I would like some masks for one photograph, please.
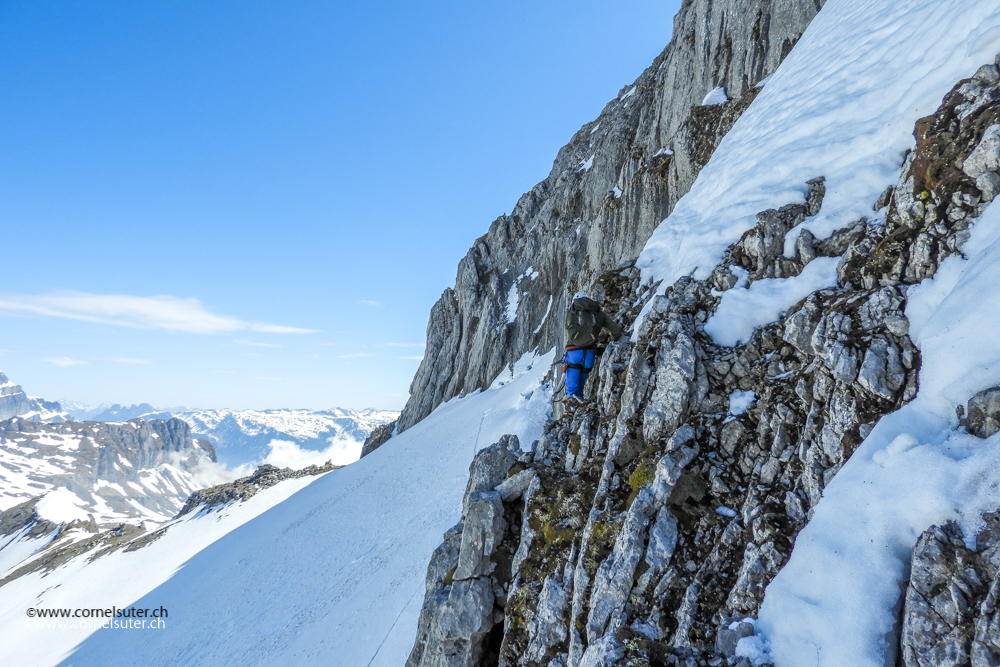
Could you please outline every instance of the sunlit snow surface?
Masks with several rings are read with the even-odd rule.
[[[553,359],[552,352],[539,358],[525,357],[489,390],[450,401],[414,427],[397,436],[361,461],[318,478],[283,482],[241,504],[231,505],[221,512],[184,519],[152,545],[131,553],[117,552],[89,564],[78,558],[45,577],[29,575],[0,588],[0,626],[7,630],[0,645],[0,665],[53,665],[65,657],[65,665],[91,666],[122,665],[402,665],[412,645],[423,596],[427,561],[446,529],[457,523],[472,454],[507,433],[517,434],[526,448],[538,437],[549,410],[551,393],[541,382]],[[87,630],[28,628],[25,608],[124,606],[135,601],[136,607],[168,608],[167,629],[142,632],[101,629],[86,639]],[[66,653],[86,638],[70,657]]]

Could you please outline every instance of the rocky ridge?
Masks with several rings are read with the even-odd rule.
[[[819,242],[806,231],[797,234],[794,257],[783,255],[783,238],[823,206],[823,175],[810,181],[807,202],[758,213],[757,225],[732,246],[707,281],[682,278],[672,285],[642,286],[632,265],[608,271],[588,286],[618,319],[635,327],[635,339],[611,342],[588,381],[584,405],[557,406],[542,438],[524,452],[509,438],[479,453],[472,464],[460,523],[449,531],[431,560],[417,640],[407,666],[538,665],[582,667],[749,664],[734,651],[740,638],[753,634],[752,618],[824,489],[879,419],[916,396],[920,354],[910,340],[904,311],[908,287],[928,277],[969,238],[969,227],[1000,191],[1000,71],[991,63],[954,87],[934,114],[916,123],[916,147],[905,157],[898,184],[873,203],[871,215]],[[903,617],[901,657],[906,665],[970,664],[997,664],[995,519],[990,518],[975,550],[953,526],[934,527],[917,543]],[[811,294],[774,323],[757,329],[749,341],[731,348],[717,345],[703,328],[725,291],[765,278],[797,276],[811,261],[838,256],[838,285]],[[965,422],[971,433],[990,435],[1000,427],[1000,389],[971,400]],[[636,316],[648,302],[648,315],[636,324]]]
[[[13,383],[0,371],[0,421],[16,417],[34,421],[53,422],[65,421],[71,418],[58,402],[48,401],[39,398],[27,396],[21,386]]]
[[[820,0],[686,0],[675,18],[672,40],[646,71],[561,149],[547,178],[521,197],[510,214],[499,217],[459,263],[455,286],[446,290],[430,313],[425,354],[410,388],[410,397],[398,423],[400,432],[412,426],[445,400],[485,387],[504,369],[530,350],[563,346],[562,315],[569,295],[591,284],[606,271],[636,257],[655,227],[668,215],[680,197],[686,193],[720,141],[759,92],[758,84],[776,69],[824,3]],[[714,104],[708,94],[716,89],[727,102]]]

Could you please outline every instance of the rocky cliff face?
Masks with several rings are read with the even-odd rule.
[[[531,349],[546,350],[563,345],[562,321],[568,297],[579,288],[590,288],[601,274],[635,258],[652,232],[689,188],[719,142],[759,90],[754,86],[775,70],[823,4],[822,0],[686,0],[677,16],[671,42],[646,71],[571,139],[558,155],[549,176],[520,198],[512,213],[499,217],[460,262],[454,288],[447,289],[430,313],[425,356],[412,382],[409,399],[397,427],[404,431],[452,396],[486,387],[505,368]],[[714,89],[720,89],[711,101],[705,99]]]
[[[25,419],[36,421],[57,422],[69,419],[69,414],[64,411],[59,403],[27,396],[20,385],[16,385],[0,372],[0,420],[4,420],[19,416]]]
[[[193,439],[189,425],[180,419],[121,422],[68,422],[46,424],[16,418],[0,423],[0,505],[4,509],[40,495],[56,491],[68,507],[54,513],[89,515],[100,524],[130,520],[136,523],[142,520],[165,521],[179,510],[190,493],[202,485],[193,477],[206,461],[215,462],[215,451],[207,441]]]
[[[916,149],[907,154],[896,186],[871,203],[873,222],[862,219],[820,242],[802,230],[792,256],[784,256],[782,241],[788,231],[822,209],[823,178],[810,181],[807,202],[757,213],[757,225],[730,247],[708,280],[684,277],[671,286],[639,286],[637,272],[628,265],[603,273],[597,281],[608,310],[636,328],[634,341],[612,342],[589,378],[583,405],[557,406],[543,436],[524,453],[509,438],[479,453],[472,465],[460,523],[447,532],[428,569],[426,595],[409,667],[497,665],[580,667],[750,664],[735,654],[739,639],[749,636],[766,587],[783,566],[822,493],[879,419],[916,397],[920,355],[910,339],[904,310],[909,287],[934,274],[943,259],[962,250],[971,228],[1000,190],[1000,71],[991,63],[954,87],[936,112],[916,123]],[[905,665],[996,665],[999,655],[996,518],[988,516],[976,546],[952,524],[927,531],[915,548],[899,638],[891,638],[887,659],[891,665],[896,651]],[[746,343],[720,347],[704,330],[723,293],[744,282],[798,275],[814,262],[836,261],[838,285],[809,294],[776,322],[757,329]],[[984,438],[1000,429],[1000,389],[975,396],[962,415],[969,432]],[[639,324],[635,317],[646,304],[648,314]]]

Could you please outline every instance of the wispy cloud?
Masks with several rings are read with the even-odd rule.
[[[125,295],[106,295],[67,291],[40,295],[0,293],[0,313],[63,318],[134,328],[156,329],[203,334],[214,334],[241,331],[287,334],[316,333],[312,330],[260,322],[252,322],[210,312],[198,299],[163,295],[148,297]]]
[[[386,343],[382,346],[389,347],[405,348],[420,347],[425,347],[425,343]]]
[[[336,358],[353,358],[372,357],[376,355],[369,353],[352,353],[350,354],[346,354],[336,355]]]
[[[13,350],[0,348],[0,355],[9,355],[18,354],[18,352]]]
[[[126,357],[114,357],[107,360],[117,363],[137,365],[149,365],[153,364],[153,360],[136,358]]]
[[[424,356],[401,356],[403,357],[398,357],[399,359],[410,360],[422,360]]]
[[[380,301],[370,300],[358,300],[359,303],[367,305],[371,305],[375,306],[380,305]]]
[[[277,344],[259,342],[244,340],[234,340],[233,342],[238,344],[252,346],[256,347],[273,348],[277,348],[282,346]]]
[[[67,357],[50,357],[43,360],[57,366],[64,367],[76,365],[87,364],[88,362],[84,360],[80,360]]]

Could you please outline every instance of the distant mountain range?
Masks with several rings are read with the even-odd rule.
[[[146,420],[180,418],[190,425],[195,436],[202,437],[212,442],[218,452],[219,462],[232,467],[264,461],[270,451],[270,444],[276,440],[290,442],[305,450],[319,451],[328,448],[332,440],[357,442],[357,449],[360,456],[360,445],[376,427],[394,421],[398,416],[398,412],[371,408],[359,410],[337,408],[319,411],[299,409],[241,410],[230,409],[200,410],[182,407],[160,409],[146,403],[132,405],[106,404],[91,406],[70,401],[60,401],[56,406],[61,405],[72,419],[115,422],[138,418]]]
[[[360,456],[362,443],[376,427],[393,421],[399,413],[374,409],[286,410],[196,410],[184,407],[159,409],[147,403],[90,406],[72,401],[49,401],[29,395],[0,372],[0,512],[32,500],[35,514],[55,524],[91,522],[95,528],[117,523],[164,522],[174,516],[193,491],[229,480],[264,462],[300,468],[318,457],[334,459],[335,464],[348,463]],[[281,441],[280,456],[272,456],[274,441]]]

